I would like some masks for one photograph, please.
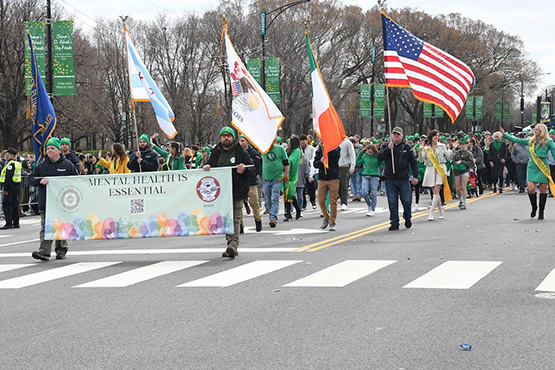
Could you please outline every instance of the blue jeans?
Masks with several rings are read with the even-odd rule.
[[[410,183],[408,179],[399,180],[387,179],[385,182],[390,215],[390,222],[392,226],[399,226],[398,204],[400,199],[404,209],[403,216],[405,220],[411,219],[411,204],[412,200]]]
[[[372,211],[374,211],[376,207],[377,203],[377,195],[378,191],[379,177],[375,176],[370,177],[362,176],[362,194],[365,200],[367,205],[371,207]]]
[[[360,174],[360,170],[355,170],[354,174],[350,174],[351,188],[351,193],[352,191],[354,197],[359,197],[363,196],[361,187],[362,185],[362,177]]]
[[[264,188],[265,198],[269,203],[267,207],[269,211],[269,219],[272,220],[277,221],[277,215],[279,211],[279,201],[280,197],[281,181],[273,180],[265,180],[264,184]]]
[[[527,167],[527,163],[518,163],[520,164],[516,164],[516,168],[517,182],[519,189],[526,189],[526,179]]]
[[[304,187],[296,187],[296,195],[299,208],[302,210],[304,203],[303,204],[304,197],[303,195],[304,191]]]

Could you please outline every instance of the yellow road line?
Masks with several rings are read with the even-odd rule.
[[[294,250],[295,251],[304,251],[313,252],[335,245],[372,233],[376,231],[383,230],[389,226],[390,222],[387,221],[382,223],[348,233],[305,246]],[[471,203],[475,201],[499,194],[497,193],[489,193],[491,194],[484,195],[468,200],[467,203]],[[424,211],[419,211],[412,216],[412,219],[419,218],[427,214],[430,211],[426,210]],[[454,202],[445,206],[444,209],[450,209],[458,206],[458,203]],[[507,190],[511,188],[509,187],[504,189]]]

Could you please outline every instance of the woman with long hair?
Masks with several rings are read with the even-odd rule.
[[[477,142],[475,138],[470,138],[468,145],[468,150],[472,153],[476,167],[477,172],[476,177],[478,190],[478,194],[481,195],[483,194],[483,181],[486,177],[485,173],[486,167],[484,161],[484,154],[480,146]]]
[[[127,166],[129,159],[125,151],[125,147],[120,143],[114,143],[111,148],[111,153],[110,160],[108,161],[102,157],[102,151],[99,151],[98,156],[98,164],[104,167],[109,169],[109,174],[126,173],[131,173]]]
[[[377,146],[369,143],[365,143],[363,148],[358,155],[356,160],[356,164],[363,167],[359,174],[362,176],[362,194],[368,207],[368,210],[366,214],[369,217],[374,216],[374,213],[377,203],[378,186],[380,178],[380,166],[382,163],[377,159],[378,151]]]
[[[300,140],[298,136],[294,135],[290,138],[286,153],[289,161],[289,167],[288,182],[283,183],[283,191],[285,211],[285,221],[288,221],[292,219],[291,210],[291,203],[294,207],[296,212],[296,219],[301,218],[301,211],[296,196],[296,185],[298,178],[299,167],[301,159]]]
[[[539,183],[540,191],[538,220],[544,220],[544,210],[548,195],[547,188],[549,184],[552,192],[555,191],[555,185],[551,176],[547,159],[549,151],[555,157],[555,145],[552,139],[549,138],[548,133],[547,126],[543,124],[536,124],[534,130],[534,135],[525,139],[520,139],[506,133],[501,126],[500,131],[505,139],[528,147],[530,157],[527,168],[527,185],[528,193],[532,209],[531,218],[534,218],[538,209],[536,189],[536,183]]]
[[[459,198],[459,210],[466,210],[467,188],[467,184],[469,176],[469,172],[474,163],[474,158],[471,152],[467,148],[467,138],[463,137],[458,142],[458,146],[455,150],[453,157],[454,172],[455,178],[455,185],[456,193]]]
[[[419,160],[426,164],[426,168],[422,186],[431,188],[433,193],[432,202],[428,218],[429,222],[434,220],[434,211],[437,206],[440,220],[444,218],[444,211],[440,195],[441,186],[444,185],[444,189],[445,201],[447,202],[451,199],[450,188],[448,183],[447,174],[446,162],[451,160],[453,156],[452,152],[447,149],[446,145],[440,142],[440,134],[438,130],[433,130],[428,133],[425,145],[420,148]],[[452,145],[455,150],[458,145],[457,142]]]
[[[153,143],[153,149],[163,158],[162,171],[182,170],[186,168],[184,159],[181,155],[181,143],[173,141],[168,144],[169,151],[165,151],[157,145]]]

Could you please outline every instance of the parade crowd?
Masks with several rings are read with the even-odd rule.
[[[434,129],[425,134],[404,135],[402,128],[394,127],[389,138],[361,138],[358,134],[348,138],[326,155],[311,135],[293,135],[286,140],[276,137],[270,150],[263,155],[244,137],[230,127],[221,128],[218,143],[186,146],[176,141],[161,144],[157,134],[139,136],[137,152],[128,151],[122,143],[114,143],[108,152],[99,151],[97,156],[72,150],[69,138],[50,138],[47,143],[45,160],[38,165],[33,154],[21,154],[11,148],[2,152],[0,182],[2,186],[5,224],[1,229],[19,228],[20,202],[22,178],[28,176],[30,186],[38,189],[38,209],[41,216],[40,249],[32,254],[34,258],[46,261],[51,257],[52,241],[44,240],[44,232],[47,176],[114,174],[140,172],[203,169],[208,172],[212,167],[232,167],[235,234],[226,235],[227,247],[222,256],[232,258],[238,255],[239,235],[244,232],[243,209],[254,217],[256,232],[262,231],[264,214],[268,216],[268,226],[275,229],[280,221],[280,198],[284,204],[282,222],[291,222],[300,218],[307,207],[320,210],[322,219],[321,228],[333,231],[337,229],[338,210],[346,210],[352,203],[365,202],[367,206],[366,216],[373,217],[381,195],[386,197],[390,215],[390,231],[399,230],[399,200],[402,205],[405,228],[412,227],[412,212],[429,209],[428,221],[434,221],[436,208],[439,220],[444,218],[444,204],[456,198],[460,211],[466,210],[467,198],[478,197],[486,191],[502,194],[508,187],[520,193],[528,193],[532,218],[544,219],[545,208],[555,170],[555,130],[550,130],[543,124],[536,124],[534,129],[514,134],[507,133],[500,127],[499,131],[442,133]],[[55,241],[56,259],[64,259],[67,252],[67,241]]]

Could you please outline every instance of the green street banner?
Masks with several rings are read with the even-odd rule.
[[[495,103],[495,120],[501,120],[502,116],[501,109],[501,101],[500,103],[499,101]]]
[[[444,116],[444,110],[438,106],[436,105],[435,104],[434,113],[434,117],[437,118],[443,118]]]
[[[258,58],[252,58],[247,61],[247,69],[248,71],[258,84],[261,85],[261,60]]]
[[[474,97],[468,96],[466,102],[465,117],[468,119],[473,119],[474,117]]]
[[[231,168],[214,168],[209,171],[195,170],[105,175],[52,177],[48,178],[46,210],[45,240],[83,240],[166,237],[179,236],[224,234],[233,233],[233,208]]]
[[[476,96],[475,99],[475,111],[476,119],[482,119],[483,117],[483,96]]]
[[[510,120],[510,103],[507,101],[505,101],[503,105],[504,109],[503,110],[503,120]]]
[[[268,95],[276,105],[281,105],[280,90],[280,58],[267,58],[265,67],[266,85],[266,91]]]
[[[75,79],[73,53],[73,21],[55,21],[52,28],[53,62],[53,73],[54,95],[75,95]]]
[[[371,85],[367,84],[361,84],[360,87],[360,118],[371,118]]]
[[[532,123],[537,123],[537,112],[532,112]]]
[[[423,105],[423,118],[432,118],[432,104],[430,103],[424,102]]]
[[[29,33],[32,41],[37,65],[40,74],[44,84],[46,87],[45,58],[45,27],[44,22],[25,22],[25,26]],[[25,34],[25,73],[26,95],[29,96],[30,92],[31,67],[30,56],[30,47],[27,41],[27,37]]]
[[[385,116],[385,84],[375,84],[374,89],[374,118],[384,118]]]

